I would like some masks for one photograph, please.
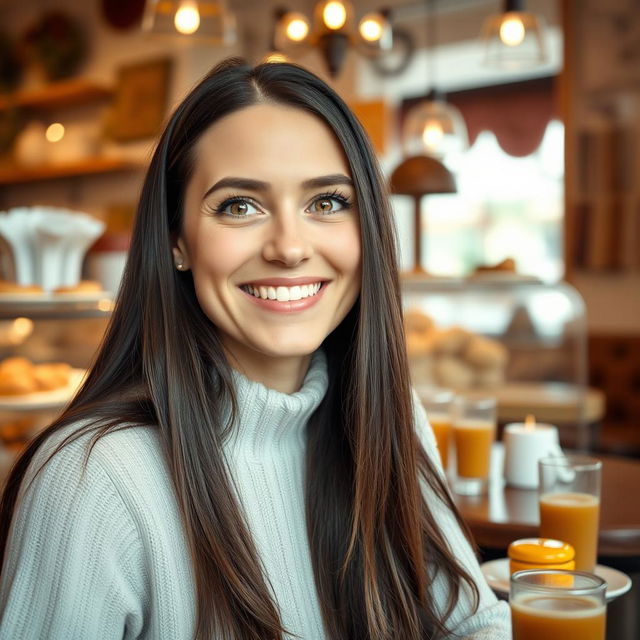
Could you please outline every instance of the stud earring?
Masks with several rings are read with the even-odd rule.
[[[182,257],[176,257],[174,263],[177,270],[182,271],[184,268],[184,261]]]

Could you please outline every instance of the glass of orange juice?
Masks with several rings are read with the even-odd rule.
[[[559,539],[573,545],[575,551],[575,570],[593,572],[596,566],[600,504],[601,470],[602,463],[598,459],[581,456],[543,457],[538,463],[540,481],[539,485],[540,537]]]
[[[420,400],[426,412],[428,420],[434,433],[442,465],[446,472],[448,466],[449,456],[452,440],[452,405],[454,398],[454,392],[448,389],[433,387],[418,387],[417,392]]]
[[[606,614],[606,582],[596,575],[586,572],[554,570],[527,570],[514,573],[511,577],[509,598],[512,616],[512,640],[605,640]]]
[[[454,491],[462,495],[478,495],[486,492],[490,473],[491,450],[496,436],[496,402],[494,397],[484,397],[474,398],[462,396],[457,396],[454,401],[453,413],[454,417],[453,429],[456,454],[456,475],[453,485]]]

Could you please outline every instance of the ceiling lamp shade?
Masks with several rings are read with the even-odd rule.
[[[524,0],[506,0],[503,13],[491,16],[485,21],[482,34],[485,42],[485,57],[484,62],[486,66],[510,70],[526,69],[543,65],[547,60],[547,53],[544,40],[544,24],[541,18],[532,13],[524,11]]]
[[[427,28],[427,41],[429,48],[427,52],[428,76],[431,86],[425,98],[409,109],[403,122],[402,135],[402,147],[404,156],[425,155],[442,159],[450,154],[465,151],[468,147],[468,136],[465,122],[459,110],[445,100],[444,96],[433,84],[436,73],[436,35],[437,29],[435,11],[433,11],[433,0],[426,0],[426,8],[428,17]]]
[[[182,35],[206,40],[212,44],[229,45],[236,43],[236,20],[234,14],[228,10],[225,0],[206,1],[184,0],[147,0],[142,23],[143,31],[152,34],[173,36]]]
[[[432,157],[423,155],[408,157],[399,164],[393,172],[390,179],[390,189],[392,194],[419,197],[430,194],[456,193],[456,185],[454,176],[442,162]]]
[[[466,125],[462,115],[456,107],[446,101],[436,91],[432,90],[425,100],[419,102],[408,111],[403,125],[402,142],[403,152],[405,156],[424,154],[438,158],[443,158],[452,153],[458,153],[468,148],[468,137]]]

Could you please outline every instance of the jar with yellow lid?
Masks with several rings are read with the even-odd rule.
[[[575,551],[571,545],[562,541],[545,538],[527,538],[517,540],[511,543],[508,548],[510,574],[523,570],[534,569],[552,569],[575,570]]]

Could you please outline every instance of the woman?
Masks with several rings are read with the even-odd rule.
[[[306,639],[509,638],[508,610],[493,597],[482,577],[445,487],[433,438],[423,412],[412,401],[405,354],[391,217],[374,156],[362,129],[339,97],[313,74],[289,64],[248,65],[234,59],[218,66],[187,97],[172,116],[154,154],[141,197],[127,268],[112,320],[99,355],[83,387],[61,418],[31,444],[11,475],[3,497],[0,542],[4,554],[0,599],[3,613],[0,638]]]

